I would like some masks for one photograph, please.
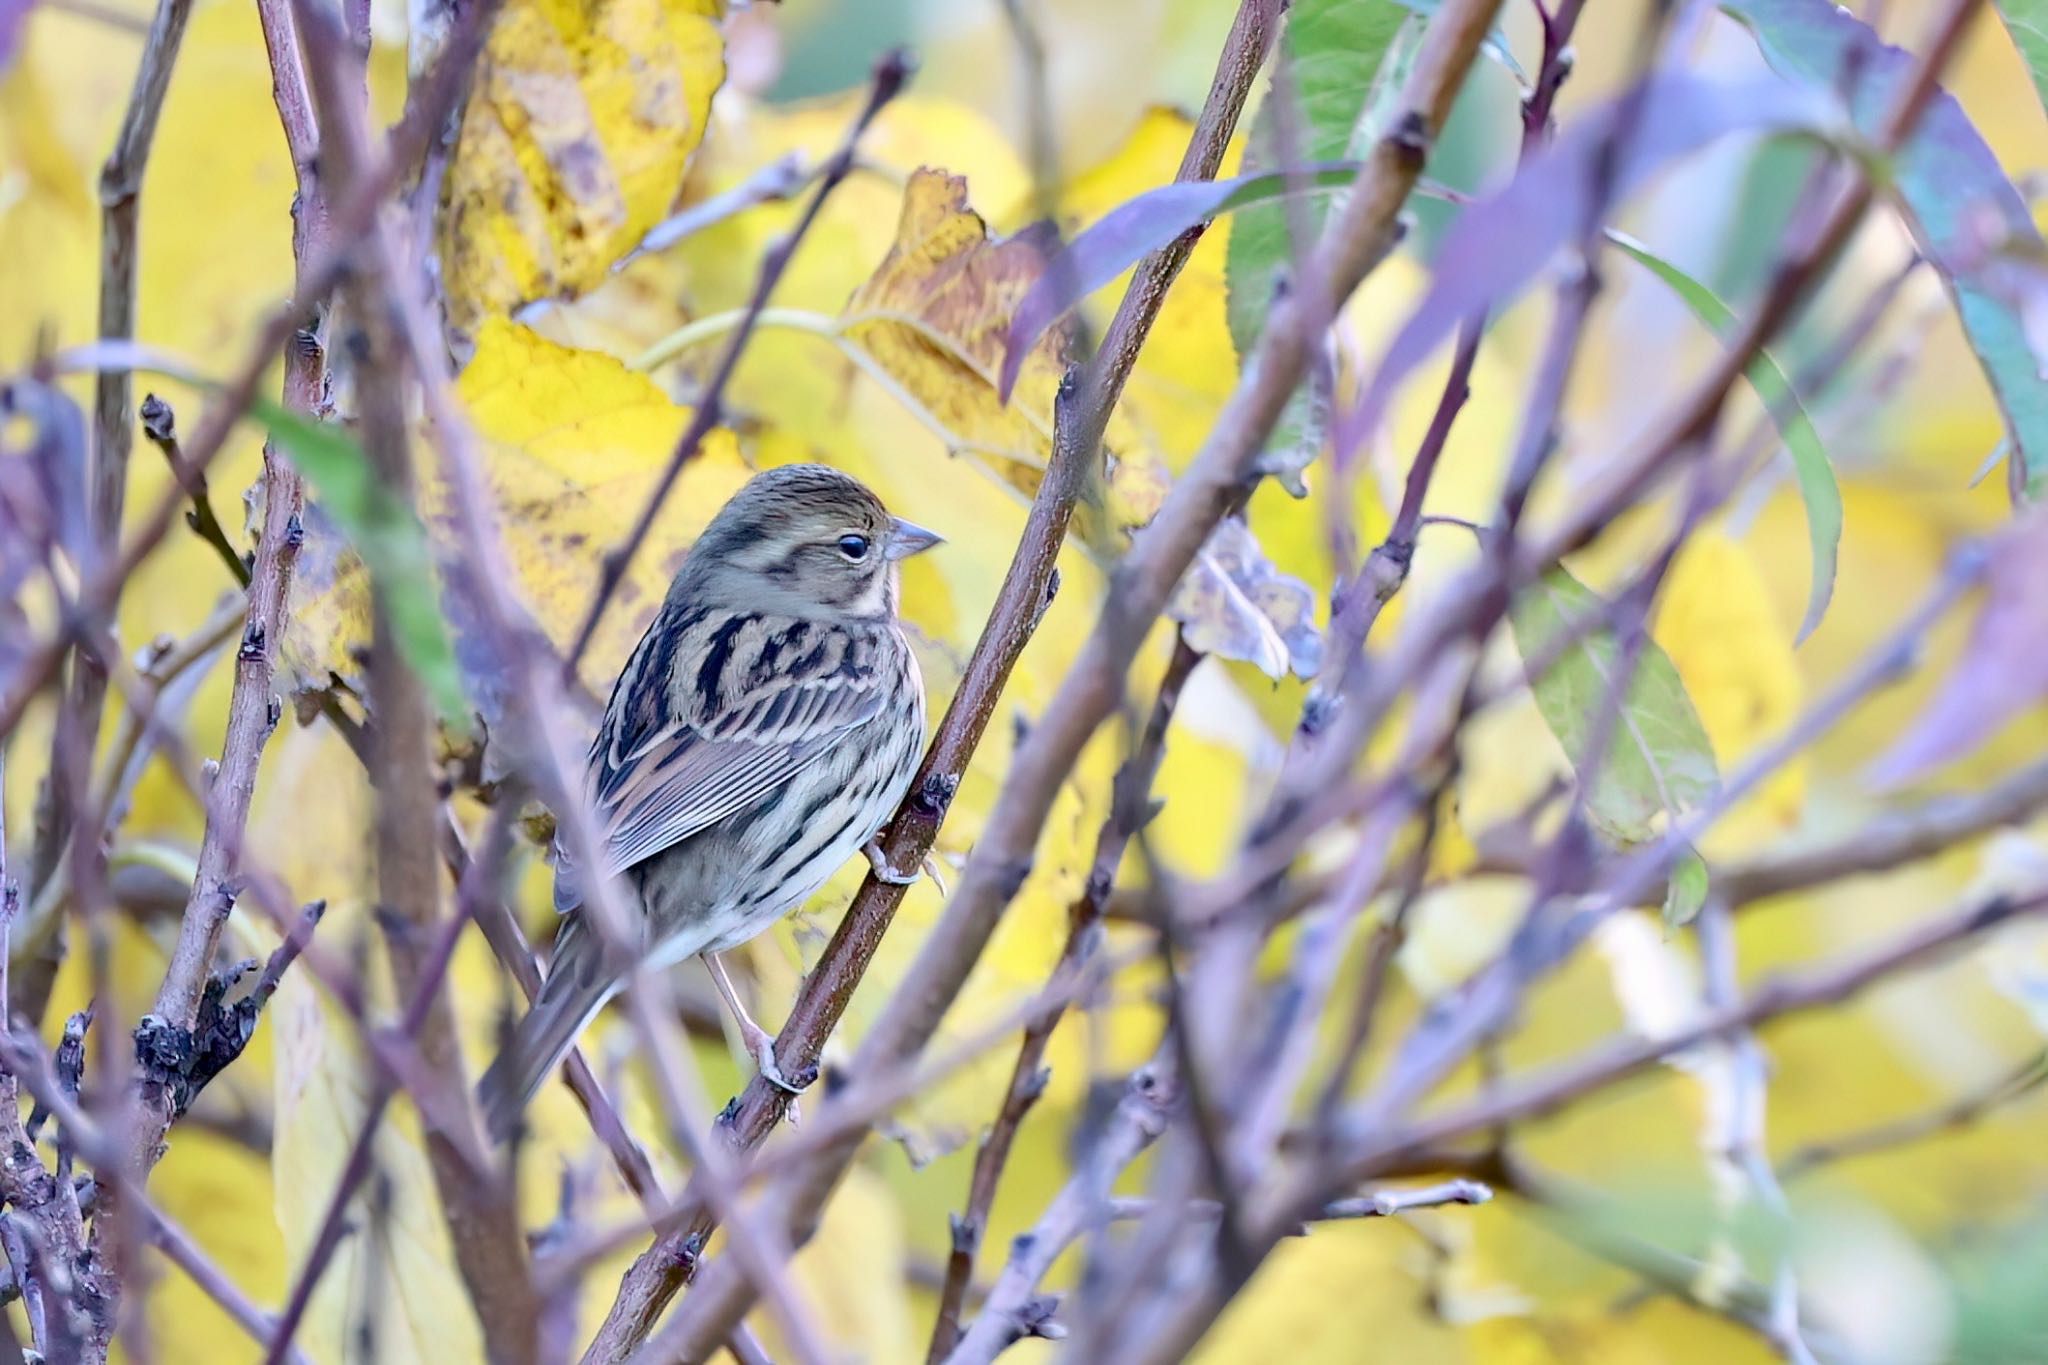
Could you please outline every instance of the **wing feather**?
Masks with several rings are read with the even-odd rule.
[[[715,621],[716,640],[696,622],[701,639],[674,646],[656,645],[660,624],[650,631],[616,688],[592,752],[587,786],[601,827],[609,872],[622,872],[752,805],[799,774],[853,731],[882,713],[895,672],[887,660],[892,639],[855,640],[844,628],[782,618],[749,617],[745,630],[733,631],[731,618]],[[580,872],[558,848],[555,899],[558,912],[576,908],[583,898]],[[678,662],[677,681],[639,676],[656,653]],[[667,723],[648,727],[645,689],[662,689]],[[691,672],[690,662],[707,661],[701,671]]]

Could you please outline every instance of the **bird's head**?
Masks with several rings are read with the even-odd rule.
[[[678,575],[677,588],[695,598],[738,609],[817,618],[886,619],[897,611],[897,563],[940,542],[939,535],[891,515],[877,496],[857,479],[822,464],[793,464],[759,473],[722,508],[693,548]]]

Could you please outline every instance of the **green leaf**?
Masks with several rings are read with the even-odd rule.
[[[446,723],[460,725],[467,714],[456,661],[436,598],[436,582],[424,528],[415,512],[377,479],[361,447],[338,425],[315,421],[272,400],[257,398],[251,404],[252,413],[312,485],[322,507],[353,543],[382,595],[397,647],[421,681]]]
[[[1652,640],[1643,640],[1610,736],[1600,734],[1623,658],[1619,640],[1605,624],[1587,629],[1578,624],[1603,617],[1608,605],[1559,566],[1519,594],[1510,612],[1511,628],[1525,664],[1557,655],[1553,664],[1529,682],[1540,713],[1564,749],[1582,783],[1597,742],[1605,739],[1600,764],[1585,798],[1588,817],[1599,832],[1622,844],[1642,843],[1659,834],[1666,822],[1706,803],[1719,787],[1712,746],[1672,661]]]
[[[1705,862],[1696,851],[1689,848],[1672,869],[1663,910],[1663,920],[1666,927],[1673,929],[1682,927],[1694,920],[1704,906],[1710,886],[1709,871]]]
[[[1241,172],[1246,174],[1306,163],[1343,161],[1362,149],[1357,135],[1385,55],[1413,14],[1408,7],[1390,0],[1300,0],[1293,6],[1282,37],[1295,95],[1295,117],[1284,141],[1278,86],[1261,106],[1249,131]],[[1277,280],[1298,256],[1290,230],[1290,214],[1297,212],[1306,232],[1303,250],[1314,240],[1331,208],[1332,198],[1320,197],[1311,201],[1246,206],[1233,220],[1226,261],[1227,316],[1230,333],[1241,357],[1248,354],[1263,330]]]
[[[1997,0],[1995,7],[2023,61],[2042,105],[2048,109],[2048,0]]]
[[[1768,351],[1759,350],[1746,369],[1748,381],[1776,424],[1789,453],[1804,504],[1809,535],[1812,570],[1807,610],[1797,636],[1802,642],[1822,620],[1833,590],[1844,515],[1842,496],[1817,431],[1781,366]],[[1738,329],[1735,313],[1705,285],[1628,235],[1608,229],[1608,240],[1670,287],[1704,324],[1723,340],[1731,340]]]
[[[2042,252],[2044,248],[2025,202],[1956,99],[1942,91],[1932,100],[1897,157],[1886,187],[1902,200],[1913,234],[1954,295],[1963,330],[1998,400],[2031,496],[2048,496],[2048,380],[2043,377],[2010,288],[2000,288],[2001,253],[1986,253],[1983,242],[2002,239],[2014,255]],[[1917,58],[1882,42],[1869,27],[1829,0],[1721,0],[1721,8],[1750,28],[1771,66],[1806,87],[1835,94],[1850,91],[1850,115],[1866,137],[1879,132],[1917,69]],[[2040,7],[2030,3],[2022,12],[2032,16]]]
[[[1415,15],[1410,7],[1390,0],[1296,0],[1282,36],[1296,95],[1294,119],[1282,120],[1277,86],[1257,112],[1248,135],[1242,170],[1249,174],[1291,164],[1340,161],[1362,150],[1361,129],[1390,48]],[[1338,196],[1320,195],[1243,206],[1232,220],[1225,264],[1227,322],[1240,358],[1250,355],[1262,331],[1277,287],[1297,259],[1314,242]],[[1299,498],[1307,492],[1301,473],[1319,456],[1328,434],[1329,411],[1313,394],[1313,380],[1294,395],[1268,441],[1261,465]],[[1291,224],[1300,226],[1303,238],[1297,246]]]

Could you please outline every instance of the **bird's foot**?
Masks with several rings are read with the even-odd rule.
[[[777,1063],[774,1049],[775,1037],[757,1026],[743,1029],[745,1045],[756,1062],[759,1075],[770,1084],[795,1098],[803,1092],[815,1077],[805,1077],[800,1084],[785,1076]],[[793,1104],[791,1110],[793,1122],[795,1109]]]
[[[890,885],[907,886],[915,884],[921,874],[931,880],[943,899],[948,893],[948,885],[934,856],[928,854],[922,860],[918,871],[906,873],[898,871],[891,866],[881,848],[879,837],[870,841],[863,849],[877,880]]]
[[[916,883],[920,874],[915,871],[906,873],[898,871],[891,867],[877,839],[872,839],[862,848],[877,880],[890,885],[907,886]]]

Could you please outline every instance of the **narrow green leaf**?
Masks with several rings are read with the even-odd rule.
[[[378,481],[361,447],[338,425],[315,421],[272,400],[257,398],[251,404],[252,413],[310,482],[326,512],[355,545],[385,603],[397,645],[448,724],[461,724],[466,712],[459,671],[436,598],[436,583],[425,531],[416,513]]]
[[[1680,928],[1694,920],[1704,906],[1710,885],[1709,869],[1696,850],[1688,849],[1672,869],[1663,910],[1663,921],[1667,928]]]
[[[1261,106],[1249,131],[1242,169],[1247,174],[1292,164],[1342,161],[1355,152],[1354,135],[1371,96],[1383,57],[1413,13],[1393,0],[1300,0],[1292,7],[1281,40],[1290,62],[1297,117],[1284,146],[1278,86]],[[1312,240],[1330,210],[1329,199],[1291,205],[1279,203],[1244,207],[1233,220],[1226,262],[1227,313],[1230,332],[1241,356],[1248,353],[1263,329],[1277,279],[1297,256],[1289,227],[1289,212],[1296,208]]]
[[[2048,385],[2009,287],[2002,287],[2003,254],[1982,249],[1985,241],[2003,240],[2012,254],[2042,252],[2042,240],[2024,200],[1960,104],[1943,90],[1929,104],[1883,182],[1902,203],[1916,239],[1953,294],[1964,333],[1999,402],[2028,491],[2035,499],[2048,495]],[[1866,137],[1878,133],[1919,68],[1917,57],[1882,42],[1868,26],[1829,0],[1721,0],[1721,8],[1749,28],[1772,67],[1807,88],[1830,93],[1850,92],[1848,113]],[[2043,6],[2036,0],[2012,12],[2037,17]]]
[[[1636,655],[1635,666],[1586,798],[1587,815],[1600,833],[1622,844],[1642,843],[1660,834],[1666,823],[1710,800],[1720,783],[1711,744],[1670,657],[1652,641],[1645,640]],[[1608,604],[1559,566],[1519,594],[1510,612],[1511,629],[1525,662],[1556,656],[1554,664],[1529,682],[1537,707],[1583,782],[1623,663],[1621,646],[1611,628],[1579,625],[1602,616]]]
[[[1812,572],[1807,609],[1797,639],[1803,641],[1822,620],[1833,591],[1844,513],[1842,496],[1817,431],[1781,366],[1768,351],[1759,350],[1746,369],[1748,381],[1778,428],[1790,456],[1804,504],[1810,540]],[[1672,289],[1710,331],[1730,341],[1738,329],[1734,312],[1705,285],[1628,235],[1609,229],[1607,239]]]
[[[1417,22],[1413,7],[1390,0],[1296,0],[1282,35],[1296,98],[1293,120],[1282,120],[1278,85],[1258,110],[1248,135],[1242,171],[1269,171],[1286,164],[1338,161],[1356,154],[1383,64],[1405,26]],[[1227,322],[1240,358],[1249,355],[1263,330],[1278,284],[1322,227],[1338,196],[1322,195],[1293,201],[1243,205],[1232,220],[1225,264]],[[1260,465],[1298,497],[1307,495],[1302,473],[1321,453],[1329,434],[1329,407],[1317,397],[1312,380],[1293,396],[1267,443]],[[1305,239],[1294,241],[1296,225]]]
[[[1496,24],[1482,41],[1482,50],[1526,87],[1529,83],[1529,77],[1510,49],[1500,25]],[[1424,17],[1434,17],[1440,9],[1442,0],[1398,0],[1407,8]]]
[[[1974,489],[1980,484],[2008,458],[2010,447],[2009,438],[2002,437],[1987,454],[1969,480],[1968,487]]]
[[[2048,110],[2048,0],[1996,0],[1995,7],[2026,67],[2041,104]]]

